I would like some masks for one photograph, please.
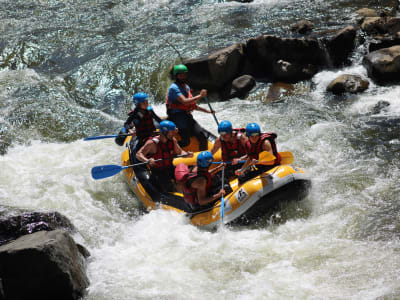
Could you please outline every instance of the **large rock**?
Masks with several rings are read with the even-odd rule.
[[[325,40],[326,46],[333,66],[340,66],[344,64],[348,63],[348,58],[352,52],[355,46],[356,30],[355,26],[347,26],[347,27],[339,31],[330,39]]]
[[[0,213],[0,245],[4,244],[21,236],[26,234],[30,234],[41,230],[49,231],[57,229],[63,229],[72,232],[76,232],[75,228],[68,218],[57,212],[43,212],[21,211],[13,211],[10,213]]]
[[[345,74],[338,77],[329,84],[327,88],[327,91],[331,92],[338,95],[345,93],[357,93],[362,92],[368,88],[369,86],[369,82],[361,77],[356,75],[349,75]]]
[[[372,78],[377,82],[382,84],[396,82],[400,82],[400,46],[393,46],[393,47],[381,49],[376,51],[372,52],[365,56],[362,63],[366,68],[368,72],[368,76]]]
[[[241,69],[244,60],[243,53],[243,44],[235,44],[231,46],[220,50],[199,58],[186,60],[184,64],[188,67],[189,71],[188,83],[192,88],[199,89],[205,88],[211,91],[216,91],[220,89],[237,77]]]
[[[356,14],[357,14],[362,17],[366,18],[367,17],[378,17],[378,14],[376,10],[368,8],[363,8],[358,10],[357,9]]]
[[[369,43],[369,49],[368,47],[369,52],[372,52],[380,49],[387,48],[398,45],[400,45],[400,33],[399,31],[396,35],[386,36],[375,36],[373,40]]]
[[[297,82],[297,81],[311,78],[321,67],[327,65],[326,54],[325,50],[320,45],[317,39],[306,38],[282,38],[270,35],[266,35],[253,38],[248,40],[245,49],[245,55],[252,65],[253,71],[256,77],[260,76],[270,77],[275,80],[279,80],[287,82]]]
[[[2,283],[5,299],[10,300],[30,299],[55,300],[79,299],[85,294],[85,290],[90,284],[85,272],[85,262],[74,241],[68,233],[62,230],[56,230],[54,231],[42,231],[23,236],[14,241],[0,247],[0,276]]]
[[[224,100],[230,99],[236,97],[242,99],[246,98],[251,90],[253,89],[256,84],[256,82],[255,78],[250,75],[243,75],[233,80],[231,84],[226,86],[224,90],[220,93],[221,98]]]
[[[393,35],[398,34],[396,33],[400,31],[400,18],[388,17],[366,17],[361,25],[361,29],[365,32],[370,35],[379,35],[386,34]]]

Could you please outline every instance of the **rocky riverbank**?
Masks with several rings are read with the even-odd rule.
[[[76,244],[71,235],[76,231],[72,223],[64,216],[56,212],[22,212],[12,215],[1,215],[0,220],[0,274],[0,299],[80,299],[89,285],[89,281],[86,272],[86,259],[91,255],[82,245]]]
[[[364,44],[367,51],[361,63],[367,68],[369,78],[379,84],[399,83],[400,79],[400,18],[392,17],[383,12],[379,17],[375,11],[363,9],[357,12],[354,24],[350,24],[339,30],[326,32],[314,32],[314,26],[310,21],[298,22],[292,26],[292,33],[285,37],[273,35],[261,35],[216,51],[205,56],[184,61],[190,70],[189,83],[193,88],[205,88],[212,92],[217,93],[220,99],[227,100],[235,97],[244,98],[255,85],[255,80],[259,81],[295,83],[304,80],[310,79],[318,72],[329,69],[340,68],[351,64],[350,58],[355,48]],[[344,82],[340,88],[331,88],[327,91],[335,93],[349,92],[354,93],[362,91],[369,87],[364,82],[365,78],[353,78]],[[354,88],[355,85],[362,88]],[[355,84],[355,80],[360,83]]]

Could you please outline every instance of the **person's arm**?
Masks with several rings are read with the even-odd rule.
[[[217,200],[222,197],[225,193],[226,192],[222,189],[216,194],[215,194],[210,197],[207,196],[206,185],[207,185],[207,181],[204,177],[199,177],[194,180],[191,186],[197,189],[197,197],[199,205],[203,206],[209,203]]]
[[[201,111],[207,113],[215,113],[215,111],[212,111],[204,108],[198,105],[196,105],[196,110]]]
[[[155,120],[159,123],[163,120],[156,114],[152,108],[151,107],[150,111],[153,118]]]
[[[221,142],[219,136],[215,141],[213,147],[210,152],[214,155],[218,150],[219,149],[221,148]]]
[[[188,152],[183,150],[179,145],[175,137],[173,137],[174,149],[175,154],[177,155],[181,155],[189,157],[193,157],[193,152],[188,151]]]
[[[124,124],[124,128],[131,134],[133,134],[136,132],[132,129],[134,128],[134,123],[135,119],[133,114],[129,114],[128,118],[125,122]]]
[[[151,167],[154,163],[154,159],[152,158],[147,158],[146,156],[150,154],[154,154],[156,151],[156,145],[152,140],[148,140],[143,147],[139,149],[139,150],[136,154],[136,158],[140,161],[144,162],[148,162],[150,165]]]
[[[247,154],[244,154],[244,155],[238,158],[233,159],[232,164],[233,165],[235,165],[239,163],[239,161],[246,160],[247,160]],[[244,148],[246,148],[247,137],[243,134],[241,134],[240,139],[240,141],[239,141]]]
[[[273,155],[272,147],[270,141],[267,139],[265,139],[262,146],[262,150],[265,151],[266,151],[272,154]]]
[[[183,95],[184,94],[179,94],[179,97],[178,95],[177,99],[180,103],[188,105],[193,103],[206,96],[207,96],[207,90],[203,89],[200,92],[200,94],[191,98],[188,98]]]

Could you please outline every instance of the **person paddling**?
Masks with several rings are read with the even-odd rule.
[[[196,136],[199,142],[200,151],[207,150],[208,146],[207,137],[203,134],[203,129],[194,119],[192,115],[192,110],[197,110],[208,113],[215,113],[215,112],[201,107],[195,102],[207,96],[207,90],[203,89],[201,90],[199,95],[193,96],[190,88],[186,83],[188,75],[188,69],[184,64],[174,66],[173,71],[173,75],[175,79],[175,82],[171,84],[168,90],[166,102],[168,119],[174,122],[178,128],[181,139],[179,144],[182,148],[190,144],[190,136]]]
[[[148,162],[151,170],[150,181],[162,192],[170,192],[174,190],[172,182],[174,178],[174,167],[172,161],[175,155],[186,155],[189,157],[193,156],[193,153],[182,150],[174,136],[177,130],[175,124],[169,120],[165,120],[160,123],[159,130],[161,134],[148,138],[144,145],[140,148],[136,154],[137,161]],[[154,161],[158,159],[164,159],[161,161]]]
[[[238,162],[247,158],[246,147],[247,139],[245,135],[245,128],[237,128],[233,129],[230,121],[225,120],[220,122],[218,126],[218,132],[220,136],[215,140],[213,148],[211,149],[211,153],[214,154],[221,148],[222,157],[222,161],[229,162],[225,169],[225,174],[226,182],[229,182],[230,178],[235,176],[235,170],[239,169],[243,165]]]
[[[136,135],[137,139],[137,143],[134,152],[135,152],[142,147],[147,139],[154,134],[156,130],[156,126],[161,122],[161,118],[157,116],[150,106],[148,104],[148,95],[145,93],[140,92],[133,95],[133,101],[135,108],[128,114],[128,118],[124,124],[125,131],[126,131],[133,135]]]
[[[248,157],[246,161],[241,170],[246,170],[243,172],[238,172],[239,178],[239,182],[242,183],[253,177],[262,173],[275,166],[280,164],[281,158],[277,150],[275,140],[277,136],[276,134],[271,132],[267,133],[261,133],[260,126],[256,123],[249,123],[246,127],[246,135],[248,139],[246,143],[246,152]],[[257,164],[256,162],[259,158],[259,154],[264,151],[266,151],[275,156],[276,158],[272,165],[267,165]],[[256,166],[251,171],[249,168],[250,166]]]
[[[182,163],[177,166],[175,173],[178,182],[178,179],[183,189],[184,201],[194,210],[220,199],[225,193],[224,189],[220,189],[218,193],[210,195],[212,187],[212,177],[214,173],[213,171],[208,171],[213,159],[211,152],[207,151],[202,151],[197,157],[197,166],[193,171],[189,173],[186,165]],[[181,166],[185,170],[180,175],[179,173]]]

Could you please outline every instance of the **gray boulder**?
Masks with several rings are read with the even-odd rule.
[[[357,32],[355,26],[348,26],[343,29],[339,30],[332,38],[324,40],[332,64],[337,67],[342,65],[348,63],[348,58],[352,52],[355,46],[355,40]]]
[[[361,77],[356,75],[349,75],[345,74],[338,77],[329,84],[327,88],[327,91],[331,92],[337,95],[339,95],[345,93],[358,93],[362,92],[368,88],[369,86],[369,82]]]
[[[363,58],[363,64],[366,68],[368,72],[368,76],[375,80],[377,82],[381,84],[397,82],[400,82],[400,46],[393,46],[393,47],[381,49],[370,53]]]
[[[365,32],[370,35],[381,35],[386,34],[393,35],[398,34],[396,33],[400,31],[400,18],[390,17],[366,17],[361,25],[361,29]]]
[[[296,82],[302,80],[311,78],[321,67],[327,65],[326,52],[317,40],[312,38],[283,38],[271,35],[264,35],[258,37],[249,39],[246,44],[245,50],[245,54],[247,58],[252,65],[252,73],[257,74],[256,77],[270,77],[274,80],[289,82]]]
[[[244,60],[243,53],[243,44],[235,44],[229,47],[221,49],[206,56],[201,57],[184,61],[184,64],[188,67],[189,71],[188,84],[195,89],[207,89],[211,91],[216,91],[220,89],[237,77],[241,69]]]
[[[256,80],[250,75],[243,75],[233,80],[231,84],[226,86],[226,87],[220,94],[221,98],[225,100],[230,99],[236,97],[241,99],[245,99],[248,95],[250,91],[254,88],[256,84]]]
[[[5,210],[0,213],[0,245],[4,244],[21,236],[43,230],[48,231],[59,229],[63,229],[72,232],[76,232],[75,228],[68,218],[57,212],[41,212],[25,211],[21,210],[17,211],[11,210]]]
[[[85,272],[85,260],[71,236],[66,232],[62,230],[57,230],[53,231],[42,231],[23,236],[14,241],[0,247],[0,276],[2,283],[2,287],[5,299],[13,300],[26,299],[57,299],[61,300],[68,299],[79,299],[84,295],[89,282]]]
[[[296,24],[291,25],[290,30],[293,32],[300,34],[307,34],[311,32],[314,28],[314,24],[310,21],[306,20],[301,20],[295,23]]]

